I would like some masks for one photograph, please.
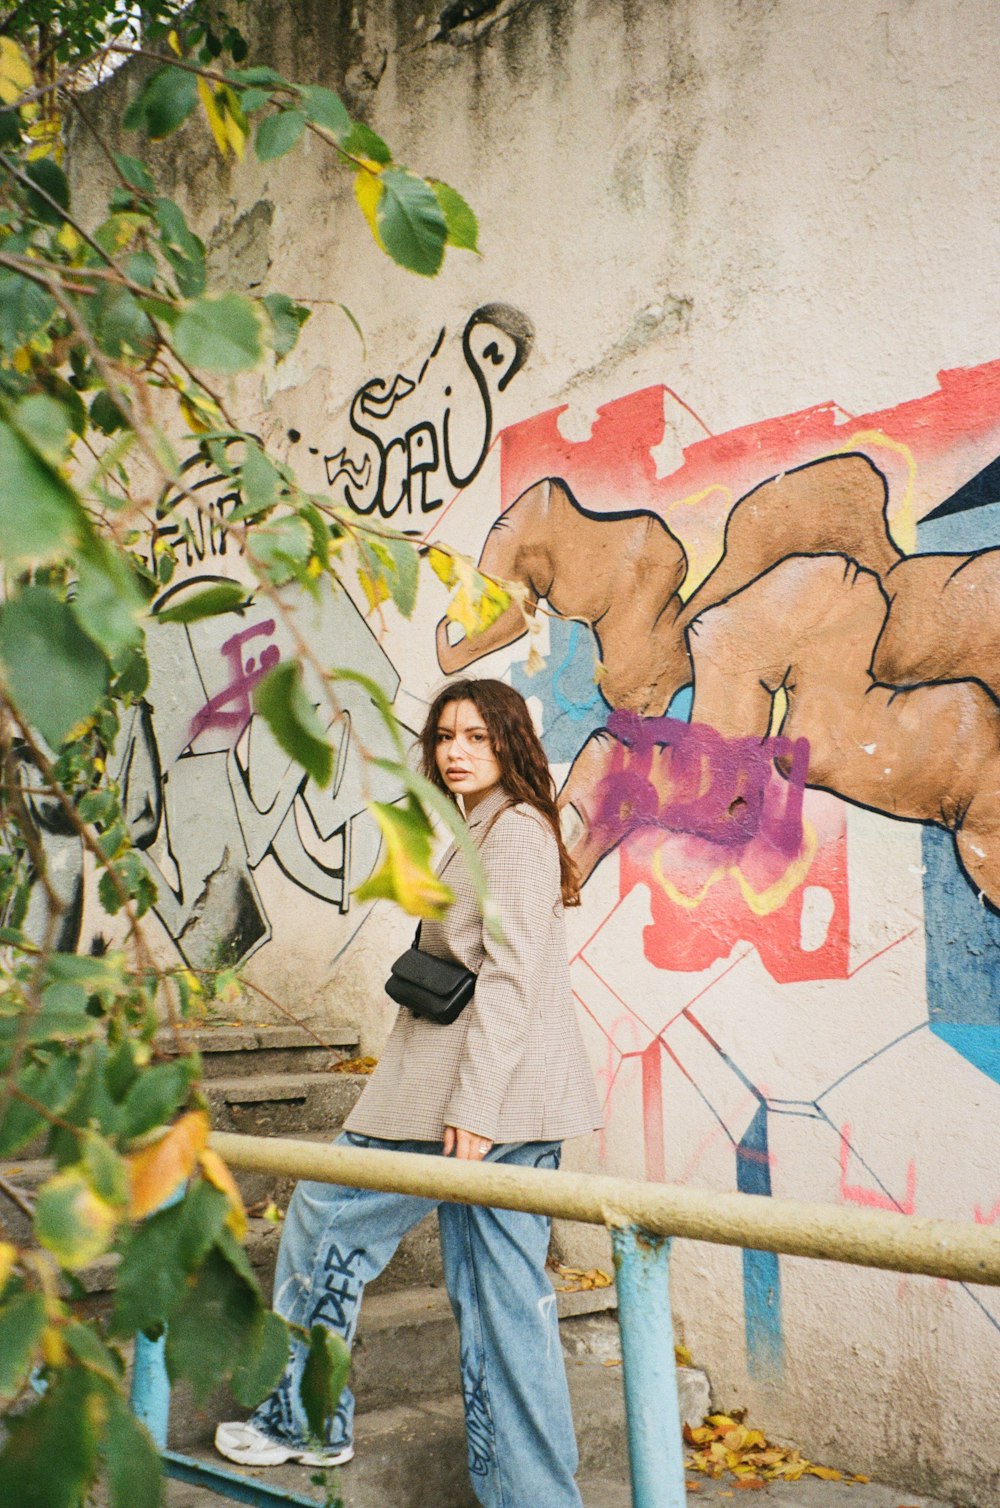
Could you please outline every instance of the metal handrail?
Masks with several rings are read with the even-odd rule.
[[[1000,1228],[736,1193],[714,1192],[608,1176],[468,1162],[427,1155],[215,1132],[210,1144],[231,1166],[356,1187],[382,1189],[434,1199],[519,1210],[608,1227],[612,1236],[621,1338],[633,1508],[686,1508],[669,1284],[669,1250],[676,1237],[1000,1287]],[[235,1499],[259,1504],[304,1503],[308,1500],[163,1451],[165,1471]],[[164,1445],[169,1392],[162,1360],[162,1343],[138,1337],[136,1359],[142,1397],[158,1399],[153,1409],[136,1406]]]
[[[386,1189],[438,1199],[514,1209],[608,1227],[634,1225],[654,1235],[685,1238],[956,1280],[1000,1286],[1000,1227],[908,1216],[888,1211],[855,1209],[748,1194],[709,1191],[609,1176],[458,1161],[435,1156],[215,1132],[209,1144],[232,1166],[360,1187]]]

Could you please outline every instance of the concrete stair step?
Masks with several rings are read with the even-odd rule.
[[[204,1087],[215,1129],[254,1135],[292,1137],[320,1133],[329,1139],[336,1135],[367,1082],[366,1076],[356,1074],[283,1072],[260,1074],[254,1072],[252,1076],[228,1075],[206,1080]]]
[[[331,1477],[347,1508],[470,1508],[477,1504],[468,1479],[461,1398],[453,1392],[427,1398],[412,1388],[409,1400],[359,1413],[356,1423],[356,1457],[350,1465]],[[627,1508],[627,1449],[621,1367],[604,1365],[604,1358],[567,1357],[567,1369],[580,1455],[579,1481],[586,1508]],[[315,1495],[321,1504],[321,1489],[310,1486],[308,1469],[292,1466],[247,1473],[276,1487]],[[707,1380],[692,1369],[678,1369],[683,1414],[707,1404]],[[167,1508],[206,1508],[222,1500],[172,1482],[166,1490]],[[185,1450],[187,1454],[218,1462],[207,1441]]]
[[[459,1370],[458,1334],[445,1289],[420,1286],[377,1292],[373,1284],[366,1294],[353,1353],[351,1386],[356,1395],[358,1416],[418,1400],[423,1402],[452,1393]],[[608,1370],[616,1370],[617,1340],[614,1288],[556,1295],[568,1365],[612,1363]],[[226,1389],[220,1389],[196,1409],[186,1386],[181,1383],[173,1392],[170,1436],[172,1448],[184,1450],[210,1443],[218,1421],[239,1416]]]
[[[331,1063],[356,1055],[359,1042],[358,1030],[352,1026],[327,1027],[315,1034],[295,1025],[221,1024],[189,1028],[185,1035],[202,1056],[205,1079],[264,1073],[326,1071]],[[161,1032],[157,1039],[157,1048],[166,1055],[173,1055],[175,1045],[171,1033]]]

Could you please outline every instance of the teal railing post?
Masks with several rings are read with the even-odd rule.
[[[130,1401],[133,1413],[148,1429],[158,1449],[162,1452],[167,1444],[170,1402],[170,1387],[165,1358],[165,1334],[154,1342],[140,1332],[135,1341]]]
[[[622,1351],[633,1508],[686,1508],[684,1469],[669,1282],[669,1238],[650,1235],[632,1224],[611,1227],[615,1264]]]

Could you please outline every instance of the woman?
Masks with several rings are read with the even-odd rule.
[[[487,934],[462,854],[452,845],[439,870],[456,895],[444,919],[421,924],[420,947],[429,953],[457,961],[478,975],[474,997],[458,1019],[446,1027],[401,1010],[376,1072],[346,1123],[341,1140],[356,1146],[404,1150],[526,1166],[559,1167],[562,1140],[600,1125],[596,1093],[573,1010],[562,907],[580,900],[574,872],[560,834],[552,779],[523,697],[501,681],[468,679],[447,685],[434,699],[420,737],[424,773],[460,805],[483,863],[505,936],[500,943]],[[580,1508],[574,1477],[577,1455],[552,1288],[545,1271],[550,1221],[534,1215],[441,1202],[438,1212],[446,1285],[459,1326],[469,1468],[475,1495],[486,1508]],[[275,1284],[275,1309],[296,1325],[327,1324],[352,1341],[364,1285],[382,1271],[402,1238],[436,1203],[418,1197],[304,1182],[295,1189],[283,1228]],[[321,1449],[312,1444],[297,1390],[305,1353],[296,1343],[280,1385],[245,1424],[220,1424],[215,1445],[226,1458],[245,1464],[341,1464],[352,1457],[353,1398],[346,1389]]]

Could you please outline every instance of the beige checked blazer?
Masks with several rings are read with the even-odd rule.
[[[461,853],[452,845],[438,871],[456,894],[444,920],[423,922],[419,946],[431,954],[460,962],[478,975],[474,998],[455,1022],[445,1027],[417,1017],[401,1008],[377,1069],[345,1125],[348,1130],[394,1140],[441,1140],[445,1125],[453,1125],[496,1142],[560,1140],[600,1127],[601,1119],[593,1077],[576,1018],[570,985],[557,844],[545,820],[530,805],[512,805],[500,786],[476,805],[468,823],[480,853],[506,938],[500,944],[485,932],[473,886]]]

